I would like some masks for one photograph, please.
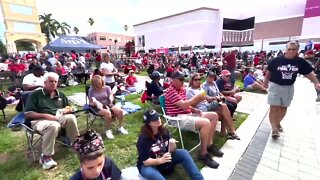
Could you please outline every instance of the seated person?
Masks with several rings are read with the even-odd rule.
[[[200,110],[192,107],[192,105],[195,105],[203,101],[206,97],[201,94],[199,94],[188,100],[187,100],[185,87],[183,87],[184,79],[184,75],[179,72],[174,72],[172,76],[173,81],[172,81],[171,85],[167,90],[165,94],[165,99],[166,113],[170,116],[178,117],[182,120],[178,122],[181,128],[182,129],[195,132],[199,130],[201,141],[201,147],[199,159],[205,163],[209,167],[214,168],[218,168],[219,164],[211,158],[208,152],[213,154],[215,156],[222,157],[224,153],[217,149],[217,148],[213,143],[218,116],[215,112],[203,112]],[[172,122],[173,124],[177,122]]]
[[[170,87],[172,80],[171,75],[172,77],[172,72],[167,72],[167,74],[163,82],[163,88],[166,89]]]
[[[218,85],[219,90],[226,98],[228,100],[238,104],[242,99],[242,96],[236,93],[240,91],[239,89],[233,86],[232,87],[231,80],[231,73],[227,70],[222,70],[220,76],[220,78],[216,81],[217,87]]]
[[[264,74],[262,70],[262,66],[260,65],[259,64],[256,68],[256,70],[254,72],[256,79],[257,80],[262,83],[263,83],[264,78]]]
[[[112,179],[116,180],[120,179],[122,172],[113,161],[111,158],[105,156],[104,151],[104,144],[101,136],[93,130],[90,130],[85,133],[81,135],[76,138],[73,147],[77,154],[80,162],[81,169],[76,172],[70,179],[73,180],[101,179]]]
[[[265,91],[267,90],[263,87],[263,83],[257,80],[253,72],[253,69],[250,69],[249,72],[244,79],[244,89],[248,91],[256,90]]]
[[[66,70],[61,64],[59,61],[57,61],[55,71],[56,69],[56,73],[59,74],[61,82],[59,83],[61,83],[60,86],[62,86],[62,87],[66,85],[67,85],[68,74]]]
[[[192,180],[203,180],[203,177],[191,157],[188,151],[184,149],[176,149],[176,143],[175,139],[171,137],[168,130],[164,128],[161,122],[160,116],[155,110],[151,109],[152,110],[147,110],[144,114],[144,125],[142,126],[138,141],[137,142],[138,157],[137,166],[140,173],[144,178],[148,179],[152,179],[156,180],[165,179],[163,175],[169,174],[174,171],[174,165],[181,164]]]
[[[126,89],[131,93],[135,92],[137,91],[135,83],[136,84],[138,82],[136,77],[134,76],[134,72],[135,71],[131,70],[130,69],[129,74],[126,79],[125,81],[126,83]]]
[[[105,120],[106,131],[105,133],[107,138],[110,139],[114,139],[113,132],[109,129],[111,128],[112,116],[111,112],[115,115],[119,123],[119,126],[118,131],[122,134],[128,134],[127,130],[124,129],[123,126],[124,117],[122,109],[115,106],[114,106],[113,102],[114,98],[110,87],[105,85],[105,83],[102,76],[96,75],[92,77],[91,86],[88,92],[88,96],[90,105],[97,114],[102,115]]]
[[[32,91],[36,89],[44,87],[44,81],[43,74],[44,76],[44,71],[41,66],[37,66],[39,65],[32,67],[32,73],[29,74],[24,77],[22,82],[22,86],[24,91]]]
[[[225,96],[221,93],[220,92],[218,87],[215,81],[216,77],[216,74],[212,72],[208,72],[207,77],[206,83],[205,81],[202,86],[202,88],[205,90],[207,97],[207,100],[208,98],[210,102],[210,97],[209,99],[208,96],[211,97],[216,97],[211,99],[215,99],[219,102],[225,103],[227,105],[229,112],[230,110],[230,115],[233,117],[235,111],[237,107],[237,103],[232,102],[225,98]],[[225,102],[222,102],[223,101]]]
[[[155,97],[151,99],[148,100],[150,100],[154,103],[158,103],[158,97],[164,93],[163,88],[159,81],[160,81],[160,73],[157,71],[155,71],[150,75],[152,80],[150,84],[148,85],[147,89],[147,93],[148,97]]]
[[[87,73],[85,72],[87,71],[84,64],[80,63],[78,63],[75,69],[74,68],[73,74],[77,79],[79,83],[83,83],[83,78],[84,80],[84,84],[86,84],[86,82],[90,77],[91,76]]]
[[[203,112],[213,111],[217,113],[219,116],[221,120],[222,126],[221,131],[221,135],[225,137],[226,133],[225,127],[227,126],[228,128],[228,134],[227,138],[230,139],[235,139],[239,140],[241,139],[237,136],[235,128],[233,123],[233,119],[231,115],[227,105],[224,103],[219,103],[218,100],[218,96],[213,97],[211,96],[206,96],[206,99],[192,106],[194,107],[201,110]],[[207,94],[205,90],[201,88],[201,78],[199,74],[197,73],[193,73],[190,78],[189,87],[186,94],[188,100],[199,94],[203,93]]]
[[[34,91],[30,94],[26,104],[25,111],[26,125],[39,132],[43,135],[42,140],[42,152],[40,161],[39,161],[42,165],[43,169],[49,169],[54,167],[58,164],[51,158],[54,154],[54,150],[55,140],[61,128],[64,128],[67,136],[72,144],[75,137],[79,136],[79,133],[77,125],[77,121],[75,115],[71,114],[71,110],[67,97],[61,92],[57,90],[59,75],[53,72],[49,72],[44,75],[44,88]],[[60,116],[56,116],[57,110],[59,109],[64,109],[64,113]]]
[[[125,66],[124,71],[125,74],[128,74],[130,70],[134,70],[132,71],[136,72],[136,66],[131,62],[133,61],[128,61],[128,65]]]

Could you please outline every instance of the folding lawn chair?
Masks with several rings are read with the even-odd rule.
[[[181,143],[183,149],[185,149],[184,144],[182,133],[183,129],[181,129],[179,121],[183,120],[177,117],[173,117],[166,115],[166,112],[165,99],[164,95],[160,95],[162,96],[159,96],[160,107],[161,107],[163,114],[164,119],[165,117],[166,122],[164,126],[168,126],[177,128],[178,130],[179,135]],[[197,133],[199,137],[199,143],[195,146],[188,151],[191,152],[196,149],[196,148],[200,146],[201,142],[200,133],[198,131],[194,133]]]
[[[42,137],[43,135],[39,132],[31,128],[31,124],[26,121],[24,112],[19,112],[9,123],[7,126],[9,128],[13,131],[17,131],[23,128],[25,129],[27,140],[28,145],[27,154],[28,159],[33,160],[31,161],[36,161],[40,158],[41,150],[41,145]],[[70,147],[70,140],[66,137],[65,136],[65,130],[61,129],[59,133],[58,137],[56,140],[56,142],[61,144],[67,147]],[[25,106],[29,95],[29,94],[33,92],[23,93],[20,100],[24,101],[23,102],[23,106]]]
[[[86,96],[85,99],[85,104],[83,108],[83,110],[87,115],[86,121],[87,129],[89,129],[93,124],[97,117],[103,117],[97,113],[99,112],[97,112],[90,106],[89,101],[89,95],[88,95],[90,87],[91,87],[90,85],[86,85],[85,88],[85,93],[86,91],[85,96]],[[122,97],[115,96],[115,99],[119,100],[121,103],[122,104],[126,101],[121,98]],[[114,116],[113,114],[112,112],[112,116]]]

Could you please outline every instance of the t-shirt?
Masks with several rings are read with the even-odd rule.
[[[245,88],[249,85],[255,84],[253,83],[256,81],[255,77],[252,77],[254,76],[249,74],[245,76],[244,81],[244,88]]]
[[[227,61],[227,69],[230,71],[234,71],[236,68],[236,57],[234,53],[231,53],[225,57],[224,60]]]
[[[113,160],[109,158],[105,158],[105,162],[101,173],[100,174],[96,179],[99,180],[104,180],[102,179],[111,180],[116,180],[120,179],[122,173],[121,171],[113,161]],[[69,179],[72,180],[85,180],[82,174],[81,170],[79,170]]]
[[[207,95],[207,96],[214,97],[219,96],[220,94],[219,88],[218,87],[215,81],[214,80],[212,84],[207,83],[209,82],[204,82],[202,86],[202,87],[205,91]]]
[[[216,82],[217,85],[219,89],[219,91],[230,91],[232,90],[232,86],[231,82],[227,82],[225,81],[221,78],[219,78]]]
[[[191,99],[192,98],[196,95],[202,93],[203,90],[201,88],[199,89],[192,89],[190,86],[187,90],[186,94],[187,98],[187,99]],[[206,102],[205,100],[201,102],[196,105],[196,108],[202,110],[200,111],[206,112],[207,110]]]
[[[147,93],[150,98],[153,95],[157,97],[163,94],[163,89],[162,85],[158,82],[157,83],[154,81],[153,81],[149,84]]]
[[[133,86],[137,81],[136,77],[134,76],[128,76],[126,79],[126,83],[131,86]]]
[[[115,68],[113,64],[112,63],[108,63],[105,62],[101,63],[100,68],[100,70],[101,70],[105,69],[106,73],[112,73],[114,68]],[[115,82],[115,79],[113,75],[111,76],[105,76],[105,82],[107,83],[111,83]]]
[[[312,72],[313,70],[312,66],[306,61],[304,59],[297,57],[293,59],[286,59],[283,55],[272,60],[268,66],[267,69],[270,73],[270,82],[272,82],[279,85],[293,85],[296,79],[298,73],[304,75],[306,75]]]
[[[111,95],[111,88],[109,86],[105,86],[104,89],[97,91],[92,88],[89,89],[88,93],[88,97],[91,101],[93,97],[99,102],[106,106],[107,106],[111,104],[109,96]]]
[[[168,115],[175,116],[179,114],[189,114],[191,113],[191,109],[190,108],[184,109],[180,108],[179,106],[175,105],[175,103],[181,100],[183,101],[187,100],[185,87],[184,89],[183,86],[179,91],[175,88],[172,86],[170,86],[166,92],[165,94],[165,98],[166,112]]]
[[[37,77],[32,73],[31,73],[27,75],[23,78],[23,80],[22,84],[36,86],[42,86],[43,88],[44,84],[44,81],[43,76],[39,77]]]
[[[157,158],[161,158],[167,151],[168,153],[168,147],[170,136],[169,132],[166,129],[165,132],[162,136],[158,133],[159,134],[154,135],[154,139],[150,138],[147,136],[143,134],[140,135],[137,142],[136,147],[137,145],[138,154],[137,167],[139,171],[140,172],[143,162],[150,158],[156,159]],[[166,163],[156,166],[155,167],[159,170],[160,170],[166,167],[172,163]]]

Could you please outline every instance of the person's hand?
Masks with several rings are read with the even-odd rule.
[[[222,101],[221,97],[219,96],[217,96],[215,97],[218,102]]]
[[[202,111],[199,109],[194,109],[194,113],[196,114],[200,114],[198,115],[202,116]]]
[[[203,96],[201,93],[196,95],[196,99],[200,102],[205,100],[206,98],[206,96]]]
[[[66,106],[64,109],[63,114],[70,114],[72,111],[72,107],[70,106]]]
[[[166,153],[160,158],[159,157],[160,164],[165,164],[163,163],[171,162],[172,158],[171,155],[172,154],[168,152]]]
[[[315,85],[315,89],[320,90],[320,83],[316,83]]]

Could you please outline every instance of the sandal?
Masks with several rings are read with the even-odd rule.
[[[240,140],[240,137],[235,133],[228,133],[227,138],[227,139],[234,140]]]
[[[273,131],[272,134],[272,138],[274,139],[278,139],[276,138],[280,137],[279,131]]]

